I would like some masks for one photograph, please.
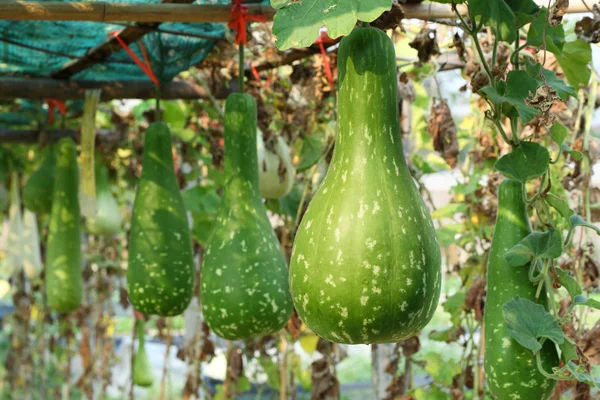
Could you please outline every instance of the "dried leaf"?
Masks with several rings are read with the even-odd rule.
[[[408,75],[404,72],[399,75],[398,84],[398,95],[400,99],[407,101],[411,103],[415,102],[416,98],[416,89],[413,82],[409,79]]]
[[[339,399],[340,393],[339,386],[339,382],[333,373],[333,368],[326,358],[322,358],[312,363],[312,385],[311,400],[335,400]]]
[[[575,30],[577,37],[589,43],[600,43],[600,8],[597,4],[593,4],[593,17],[586,16],[583,19],[576,23]]]
[[[548,16],[550,27],[556,27],[561,24],[564,16],[567,12],[569,7],[569,0],[557,0],[554,4],[550,13]]]
[[[433,138],[434,149],[440,153],[441,155],[452,168],[456,167],[458,160],[459,147],[457,137],[457,129],[448,105],[443,99],[434,99],[431,109],[431,114],[428,123],[428,129],[429,133]]]
[[[415,38],[409,44],[410,46],[418,51],[418,58],[421,63],[425,63],[429,62],[432,57],[436,56],[441,54],[437,41],[437,34],[435,29],[423,28]]]
[[[467,59],[468,53],[466,49],[465,43],[461,35],[458,32],[454,34],[453,39],[453,45],[456,49],[460,60],[464,62],[465,64],[467,63]]]
[[[119,290],[119,302],[121,306],[122,306],[124,310],[127,310],[130,305],[130,303],[128,299],[128,295],[127,291],[125,287],[120,287]]]
[[[244,368],[243,364],[242,351],[235,345],[231,350],[228,357],[227,368],[227,380],[232,382],[237,383],[240,377],[244,376]]]
[[[401,21],[406,17],[401,7],[397,4],[393,4],[391,10],[385,12],[377,19],[369,24],[372,26],[385,31],[389,29],[395,30],[397,28],[401,26]]]
[[[587,358],[589,363],[596,365],[600,364],[600,323],[598,323],[589,331],[581,338],[577,342],[578,348],[582,350],[583,355]]]
[[[419,336],[417,335],[403,341],[401,345],[402,345],[403,353],[405,357],[410,357],[418,352],[421,348]]]
[[[472,285],[467,292],[465,299],[465,307],[467,311],[473,310],[477,321],[481,321],[483,317],[484,303],[485,305],[484,299],[486,291],[486,281],[483,279],[478,279]]]
[[[292,314],[286,325],[286,329],[290,334],[294,340],[298,339],[300,337],[301,331],[302,322],[296,310],[294,309]]]

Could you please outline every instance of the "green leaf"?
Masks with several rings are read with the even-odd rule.
[[[453,378],[461,372],[461,368],[456,361],[443,359],[439,353],[430,352],[425,355],[424,359],[427,364],[425,369],[435,381],[445,386],[449,386],[452,384]]]
[[[548,170],[550,159],[550,155],[547,149],[539,144],[532,142],[522,142],[519,147],[514,150],[510,153],[500,158],[495,164],[495,168],[508,178],[518,180],[524,183],[528,181],[536,178],[542,175]]]
[[[516,297],[505,304],[503,308],[504,319],[507,324],[509,333],[518,343],[534,352],[539,351],[542,347],[537,338],[547,338],[560,345],[564,342],[564,335],[555,318],[545,310],[543,306],[526,299]]]
[[[564,338],[565,339],[563,343],[559,345],[561,352],[561,358],[565,363],[570,361],[579,359],[577,352],[577,348],[575,343],[571,339],[565,335]]]
[[[563,26],[559,25],[556,27],[551,27],[548,21],[548,10],[544,9],[532,22],[528,31],[527,41],[527,45],[537,47],[539,48],[543,46],[544,42],[544,31],[545,33],[545,39],[546,49],[552,53],[557,54],[561,54],[565,41],[565,34]]]
[[[566,138],[568,137],[569,133],[567,129],[562,123],[558,122],[557,121],[550,129],[550,135],[554,142],[561,146]]]
[[[463,332],[460,328],[456,327],[453,327],[440,331],[433,330],[428,336],[428,338],[435,341],[439,341],[449,343],[457,341],[459,339]]]
[[[596,309],[600,309],[600,302],[596,300],[587,298],[587,297],[580,294],[580,295],[575,296],[573,300],[574,304],[579,305],[583,305],[591,307]]]
[[[600,228],[590,223],[589,223],[580,216],[575,214],[570,217],[569,221],[572,228],[574,228],[579,226],[588,228],[594,230],[599,236],[600,234]]]
[[[552,87],[557,93],[561,100],[566,101],[571,97],[577,98],[577,91],[574,87],[569,85],[562,79],[557,76],[555,72],[543,68],[541,64],[537,63],[527,62],[527,72],[536,79],[537,85],[541,86],[546,84]]]
[[[560,231],[554,229],[547,232],[533,232],[526,237],[504,254],[504,258],[511,266],[516,267],[524,265],[534,259],[547,258],[554,259],[559,257],[562,253],[562,237]]]
[[[431,213],[432,218],[436,219],[440,219],[452,217],[458,214],[465,213],[467,212],[467,207],[465,203],[450,203],[441,208],[440,208]]]
[[[572,374],[573,378],[581,382],[586,383],[593,387],[597,387],[600,385],[600,381],[597,380],[587,372],[585,364],[576,365],[573,361],[568,361],[565,366],[560,371],[568,371]]]
[[[300,162],[296,169],[298,173],[306,170],[310,168],[316,164],[324,151],[327,145],[324,143],[323,136],[320,132],[314,132],[313,134],[304,138],[302,142],[302,146],[300,152]]]
[[[567,291],[573,300],[577,296],[582,294],[582,290],[577,280],[572,277],[568,272],[560,268],[555,268],[559,282]]]
[[[466,228],[464,224],[447,224],[437,229],[436,232],[439,242],[442,247],[446,247],[456,242],[456,236],[464,232]]]
[[[276,45],[281,51],[293,47],[298,48],[311,46],[319,35],[320,30],[323,26],[327,27],[329,37],[334,38],[350,34],[357,21],[371,22],[378,18],[382,13],[391,9],[392,0],[310,0],[298,1],[294,0],[284,1],[277,0],[271,3],[277,9],[272,30],[277,39]]]
[[[183,192],[182,196],[186,209],[192,213],[216,215],[218,211],[221,199],[217,194],[216,191],[213,187],[205,186],[197,186]]]
[[[574,160],[579,161],[583,158],[583,154],[581,152],[574,150],[568,145],[564,143],[561,146],[561,151],[567,152],[567,153],[571,155],[571,156]]]
[[[183,129],[186,123],[187,119],[187,110],[186,106],[184,102],[180,100],[173,100],[171,101],[162,101],[160,105],[162,110],[162,120],[168,124],[172,128],[179,129]]]
[[[570,207],[567,201],[549,192],[543,199],[552,207],[557,210],[560,215],[568,220],[574,213],[574,212]]]
[[[555,55],[557,60],[563,71],[569,83],[576,88],[587,85],[591,77],[591,71],[589,67],[592,60],[592,53],[590,44],[579,39],[572,42],[568,42],[565,44],[561,53]]]
[[[486,86],[478,92],[493,103],[503,105],[506,110],[507,117],[515,113],[526,123],[532,120],[539,112],[537,109],[526,105],[524,100],[530,96],[530,93],[535,93],[538,86],[537,80],[524,70],[516,70],[508,73],[506,82],[500,81],[496,83],[496,89],[491,86]]]
[[[460,319],[460,315],[464,305],[466,296],[463,291],[460,291],[449,297],[443,305],[444,311],[450,314],[451,320],[456,327]]]
[[[475,16],[479,16],[485,24],[490,26],[491,29],[495,32],[499,39],[511,43],[516,40],[518,32],[516,28],[517,24],[517,19],[513,11],[504,0],[469,0],[469,9]]]
[[[451,400],[452,398],[446,393],[436,386],[434,385],[429,388],[425,388],[421,387],[413,390],[409,394],[416,400]]]
[[[537,14],[540,10],[540,7],[532,0],[505,0],[509,7],[512,9],[516,16],[517,24],[515,28],[518,29],[524,26],[534,20]]]

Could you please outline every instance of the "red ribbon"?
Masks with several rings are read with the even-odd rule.
[[[272,71],[268,73],[267,78],[267,79],[264,85],[260,83],[260,86],[267,90],[270,89],[272,77]],[[251,63],[251,71],[255,79],[260,82],[261,80],[260,74],[259,73],[255,66],[255,63]]]
[[[327,53],[325,49],[324,44],[328,39],[327,31],[322,29],[319,36],[316,41],[319,45],[322,57],[325,70],[326,76],[331,87],[333,90],[334,86],[333,76]]]
[[[52,124],[54,120],[54,113],[56,107],[62,115],[65,115],[67,110],[66,109],[65,103],[63,100],[49,99],[50,100],[46,100],[46,102],[48,106],[48,124]]]
[[[140,42],[138,42],[141,51],[144,59],[143,63],[137,56],[123,40],[119,37],[120,31],[113,31],[107,35],[115,38],[123,48],[146,75],[158,86],[160,85],[158,80],[153,72],[152,67],[148,59],[144,45]]]
[[[228,27],[234,29],[234,38],[237,45],[245,45],[247,42],[247,31],[246,26],[249,21],[262,22],[267,22],[266,16],[248,15],[248,7],[241,3],[245,0],[233,0],[234,4],[231,11],[232,15],[231,21],[228,23]]]

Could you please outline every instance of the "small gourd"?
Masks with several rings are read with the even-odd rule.
[[[225,172],[227,181],[223,194],[223,199],[214,229],[208,241],[201,271],[201,302],[203,314],[209,326],[218,335],[228,340],[244,339],[273,333],[281,329],[289,319],[292,309],[288,283],[288,269],[279,243],[267,216],[265,207],[259,194],[256,128],[257,116],[256,102],[248,94],[231,94],[227,100],[225,114]]]
[[[150,360],[145,349],[145,339],[144,324],[143,320],[137,320],[137,330],[138,346],[136,354],[134,358],[133,371],[133,383],[138,386],[143,387],[151,387],[154,381],[152,367]]]
[[[294,167],[291,160],[289,147],[281,136],[275,136],[273,149],[270,149],[265,146],[262,133],[258,129],[257,139],[258,159],[259,181],[259,187],[261,196],[268,199],[278,199],[288,195],[294,185]]]
[[[187,307],[193,294],[194,278],[194,268],[191,238],[186,211],[175,174],[170,131],[164,123],[152,123],[145,133],[142,173],[134,201],[129,241],[129,252],[127,276],[128,296],[136,310],[147,315],[173,316],[181,314]]]
[[[56,155],[54,145],[51,145],[47,148],[44,160],[37,170],[32,173],[23,189],[23,203],[26,208],[38,214],[47,214],[51,212],[54,189],[53,188],[55,180],[56,170]]]
[[[389,37],[377,28],[357,28],[341,41],[338,58],[339,78],[338,124],[339,130],[333,157],[329,170],[301,222],[295,240],[290,268],[290,284],[293,300],[300,317],[315,333],[328,340],[340,343],[382,343],[397,342],[414,335],[430,321],[438,304],[442,279],[440,250],[431,218],[411,175],[404,157],[400,134],[397,94],[396,59],[394,47]]]
[[[77,152],[74,141],[70,138],[61,138],[57,145],[56,168],[52,206],[49,219],[49,226],[47,248],[47,257],[45,277],[46,283],[47,301],[50,308],[56,312],[69,313],[79,308],[82,300],[82,269],[81,242],[80,211],[78,196],[78,188],[79,182],[77,158]]]
[[[7,240],[6,257],[6,267],[3,271],[6,279],[16,273],[19,272],[23,265],[23,261],[25,256],[22,244],[23,222],[21,210],[21,205],[19,191],[19,176],[17,172],[12,172],[11,177],[10,204],[9,211],[9,228]]]
[[[97,154],[95,158],[96,207],[96,213],[95,217],[86,219],[88,232],[98,235],[102,235],[109,236],[114,235],[120,232],[122,219],[121,212],[117,201],[111,193],[109,188],[108,171],[107,167],[103,164],[101,155]]]
[[[38,278],[43,268],[41,256],[40,242],[38,228],[37,218],[36,214],[26,209],[23,214],[23,227],[21,240],[24,254],[23,261],[23,266],[25,274],[30,280],[34,280]]]

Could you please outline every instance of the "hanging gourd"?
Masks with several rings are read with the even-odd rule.
[[[204,317],[212,330],[221,337],[231,340],[242,339],[274,333],[283,327],[290,317],[292,309],[288,283],[288,269],[277,238],[267,216],[265,207],[259,193],[256,136],[257,111],[254,99],[246,94],[231,94],[227,100],[225,114],[225,163],[226,185],[223,191],[223,200],[214,229],[208,241],[201,272],[201,303]]]
[[[360,27],[341,41],[338,58],[339,75],[338,134],[332,162],[325,178],[301,222],[295,240],[290,269],[290,283],[293,300],[301,319],[317,334],[328,340],[341,343],[376,343],[397,342],[414,335],[430,321],[437,307],[441,285],[441,256],[432,220],[408,169],[401,145],[397,94],[396,58],[393,44],[387,35],[378,29]]]
[[[22,244],[23,220],[22,221],[21,206],[19,192],[19,176],[17,172],[12,172],[11,177],[10,204],[9,211],[9,228],[7,240],[6,257],[6,268],[2,271],[5,279],[20,271],[23,265],[24,255]]]
[[[134,358],[132,375],[133,373],[133,383],[138,386],[143,387],[151,387],[153,384],[153,375],[151,363],[145,349],[145,343],[144,320],[137,320],[137,330],[138,346],[136,354]]]
[[[111,193],[109,187],[108,170],[102,161],[101,155],[97,154],[95,158],[95,177],[96,209],[96,214],[93,218],[88,218],[86,222],[88,231],[92,234],[109,236],[114,235],[120,232],[122,219],[120,209],[117,201]]]
[[[272,149],[266,147],[263,138],[262,132],[258,129],[257,140],[258,160],[259,182],[260,195],[265,198],[270,199],[277,199],[286,196],[291,190],[293,186],[295,173],[290,154],[290,150],[284,139],[280,136],[274,137],[274,144]]]
[[[96,117],[101,91],[100,89],[87,89],[85,92],[82,120],[82,126],[80,134],[80,154],[79,159],[80,173],[79,200],[81,208],[81,214],[87,218],[94,218],[97,214],[97,201],[95,177],[95,147],[96,125]]]
[[[142,173],[134,202],[129,240],[129,255],[127,275],[129,299],[137,311],[147,315],[174,316],[182,313],[188,305],[193,294],[194,278],[194,266],[190,232],[186,212],[175,174],[170,131],[164,123],[153,123],[145,133]]]
[[[23,203],[26,208],[38,214],[46,214],[50,213],[52,206],[56,168],[56,157],[54,145],[49,145],[46,151],[44,160],[37,170],[32,173],[23,189]]]
[[[23,225],[21,241],[24,255],[23,256],[23,266],[25,274],[30,280],[34,280],[38,278],[43,268],[41,254],[39,234],[36,214],[26,209],[23,214]]]
[[[522,346],[512,338],[504,319],[503,312],[504,304],[517,297],[536,302],[536,288],[529,278],[529,266],[513,267],[503,257],[506,252],[531,233],[531,228],[523,196],[523,183],[512,180],[505,180],[500,186],[498,194],[498,215],[489,253],[486,304],[484,317],[485,331],[485,356],[484,365],[489,389],[496,399],[512,399],[545,400],[552,394],[556,381],[544,377],[539,370],[530,350]],[[544,369],[548,371],[559,363],[558,356],[552,341],[547,340],[540,351]],[[548,309],[548,296],[546,290],[542,290],[539,301],[544,307]]]
[[[50,308],[56,312],[69,313],[79,308],[82,300],[82,281],[81,270],[82,260],[81,253],[80,210],[78,196],[78,186],[79,182],[77,158],[77,153],[74,141],[69,137],[60,139],[57,145],[56,172],[56,178],[54,184],[53,201],[49,221],[46,270],[45,276],[46,282],[47,301]]]
[[[0,183],[0,213],[2,213],[6,211],[10,204],[10,197],[7,189],[4,183]]]

